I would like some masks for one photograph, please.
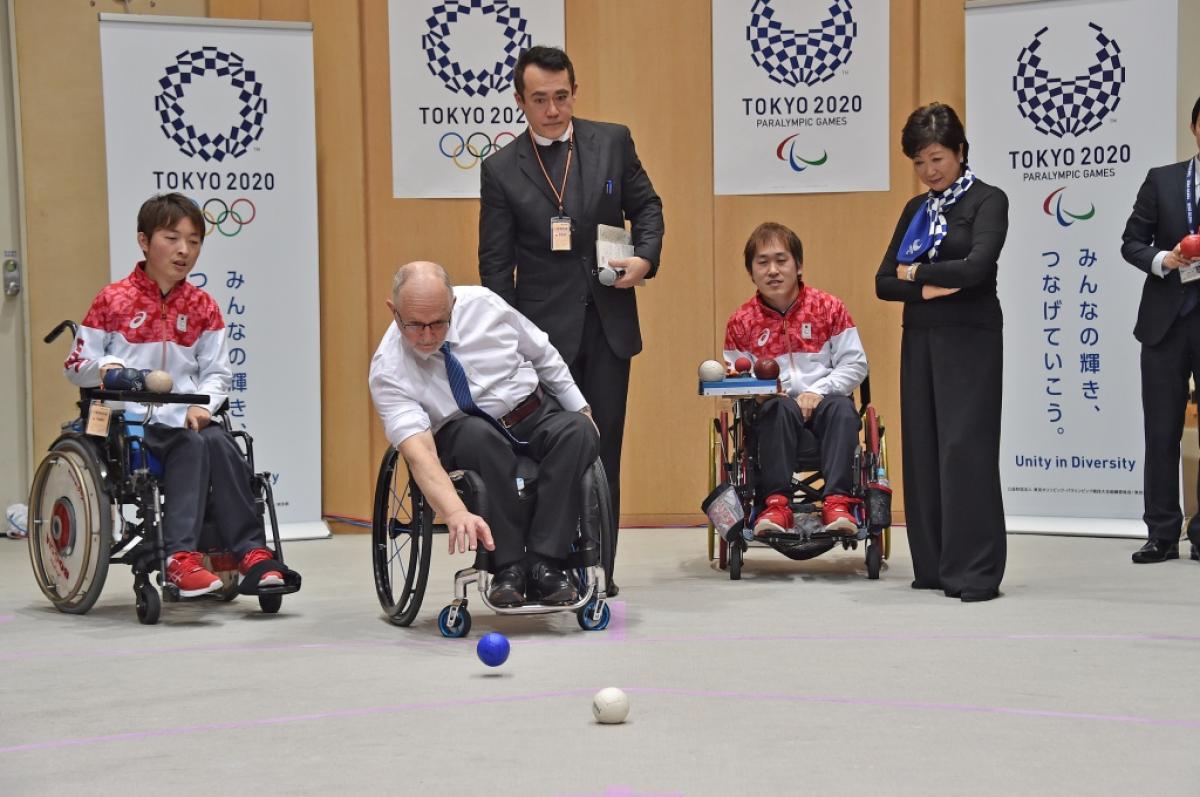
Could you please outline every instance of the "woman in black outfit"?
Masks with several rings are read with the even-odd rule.
[[[901,389],[905,515],[917,589],[943,589],[946,595],[968,602],[997,598],[1006,560],[1006,535],[999,471],[1003,350],[1001,309],[996,292],[997,261],[1007,233],[1008,199],[1001,190],[974,177],[967,165],[968,145],[961,121],[951,107],[935,102],[913,111],[903,128],[900,145],[929,191],[907,202],[876,277],[876,293],[880,299],[904,302],[901,354]]]

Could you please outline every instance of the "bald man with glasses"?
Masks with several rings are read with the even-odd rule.
[[[582,475],[597,458],[599,438],[588,407],[567,366],[546,335],[494,292],[479,286],[453,286],[445,270],[432,262],[413,262],[398,269],[388,305],[394,318],[371,361],[369,388],[389,441],[402,454],[417,484],[449,528],[450,553],[472,551],[480,544],[492,552],[496,572],[488,597],[497,606],[517,606],[529,599],[551,604],[570,604],[578,600],[577,588],[566,572],[566,559],[575,536]],[[553,499],[537,501],[528,529],[524,524],[514,476],[518,453],[540,462],[538,493]],[[462,468],[478,472],[488,490],[489,519],[470,513],[459,497],[445,471]]]

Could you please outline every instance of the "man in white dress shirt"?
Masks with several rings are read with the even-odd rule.
[[[597,456],[598,436],[586,402],[548,336],[491,290],[477,286],[454,287],[443,268],[427,261],[403,265],[395,275],[389,307],[394,318],[372,359],[369,389],[390,443],[399,450],[418,486],[448,526],[451,552],[474,550],[479,543],[492,552],[496,572],[488,598],[495,605],[516,606],[529,598],[556,605],[577,601],[577,591],[565,569],[580,509],[580,481]],[[471,513],[457,496],[446,469],[468,469],[478,473],[488,489],[489,519]],[[539,462],[538,500],[529,526],[525,529],[515,481],[517,450]]]

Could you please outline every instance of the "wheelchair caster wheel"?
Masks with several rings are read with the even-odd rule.
[[[577,619],[581,628],[586,631],[597,631],[604,630],[608,627],[611,617],[611,611],[607,601],[597,608],[598,600],[593,598],[585,606],[578,610]]]
[[[866,558],[867,576],[869,580],[877,580],[880,574],[883,557],[883,540],[879,537],[871,537],[867,543]]]
[[[162,603],[156,586],[151,583],[143,583],[135,588],[137,617],[142,624],[153,625],[159,621]]]
[[[259,594],[258,599],[261,610],[265,614],[275,614],[280,610],[283,598],[282,594]]]
[[[728,568],[731,580],[741,580],[741,571],[744,555],[742,544],[737,540],[729,545],[727,556],[728,562]]]
[[[438,627],[441,634],[447,638],[461,638],[467,635],[471,627],[471,617],[465,606],[459,608],[454,624],[450,625],[449,619],[452,606],[446,606],[438,615]]]

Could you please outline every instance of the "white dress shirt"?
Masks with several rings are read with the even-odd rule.
[[[508,414],[541,384],[568,411],[579,411],[587,404],[559,353],[550,343],[547,335],[496,294],[480,286],[457,286],[446,342],[465,370],[474,402],[483,411],[498,419]],[[464,415],[453,398],[441,350],[425,356],[406,341],[397,324],[391,323],[372,358],[369,379],[370,392],[390,443],[395,447],[409,437],[427,430],[436,432],[448,422]]]

